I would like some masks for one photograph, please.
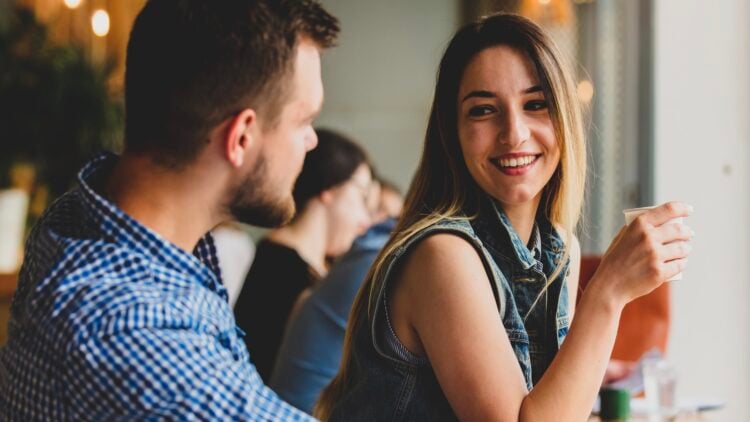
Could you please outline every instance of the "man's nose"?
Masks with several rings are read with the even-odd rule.
[[[305,140],[305,148],[306,152],[308,152],[312,150],[318,145],[318,140],[317,135],[313,130],[311,134],[311,135],[307,136]]]

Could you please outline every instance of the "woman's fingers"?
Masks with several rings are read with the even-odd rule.
[[[694,235],[693,231],[683,223],[671,220],[688,216],[693,209],[685,203],[672,202],[650,210],[638,217],[616,235],[600,266],[601,274],[613,280],[611,286],[628,301],[652,291],[655,287],[683,271],[692,248],[690,241]]]
[[[668,222],[673,219],[683,217],[688,217],[692,212],[692,207],[682,202],[669,202],[649,210],[637,217],[636,220],[640,220],[653,226],[660,226]]]
[[[662,251],[662,260],[665,262],[681,259],[687,258],[692,250],[692,246],[688,242],[684,241],[676,241],[663,246]]]
[[[678,259],[664,263],[664,272],[665,280],[671,279],[671,278],[684,271],[686,267],[688,262],[688,258]]]
[[[668,223],[654,229],[656,234],[656,240],[663,244],[668,244],[677,241],[689,241],[695,235],[692,229],[686,225],[681,223]]]

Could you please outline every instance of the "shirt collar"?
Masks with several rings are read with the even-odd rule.
[[[77,175],[83,204],[87,215],[107,240],[124,246],[128,249],[146,255],[150,261],[200,280],[204,286],[226,297],[226,290],[222,285],[215,244],[209,232],[201,238],[191,255],[165,239],[157,233],[138,222],[96,191],[95,188],[103,184],[119,157],[111,152],[104,152],[87,163]]]

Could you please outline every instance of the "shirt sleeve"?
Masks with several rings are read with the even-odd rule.
[[[65,395],[74,420],[109,420],[117,418],[152,419],[310,421],[314,419],[284,402],[271,390],[264,385],[245,352],[239,356],[223,341],[207,334],[185,329],[161,329],[151,328],[126,330],[113,334],[94,336],[76,345],[67,356],[63,387],[67,390]],[[227,341],[241,341],[236,336]]]

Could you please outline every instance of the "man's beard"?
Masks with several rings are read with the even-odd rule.
[[[230,213],[238,222],[261,227],[277,227],[285,224],[291,220],[295,213],[295,205],[290,193],[278,193],[276,187],[269,186],[265,160],[260,159],[259,162],[236,188],[229,206]]]

